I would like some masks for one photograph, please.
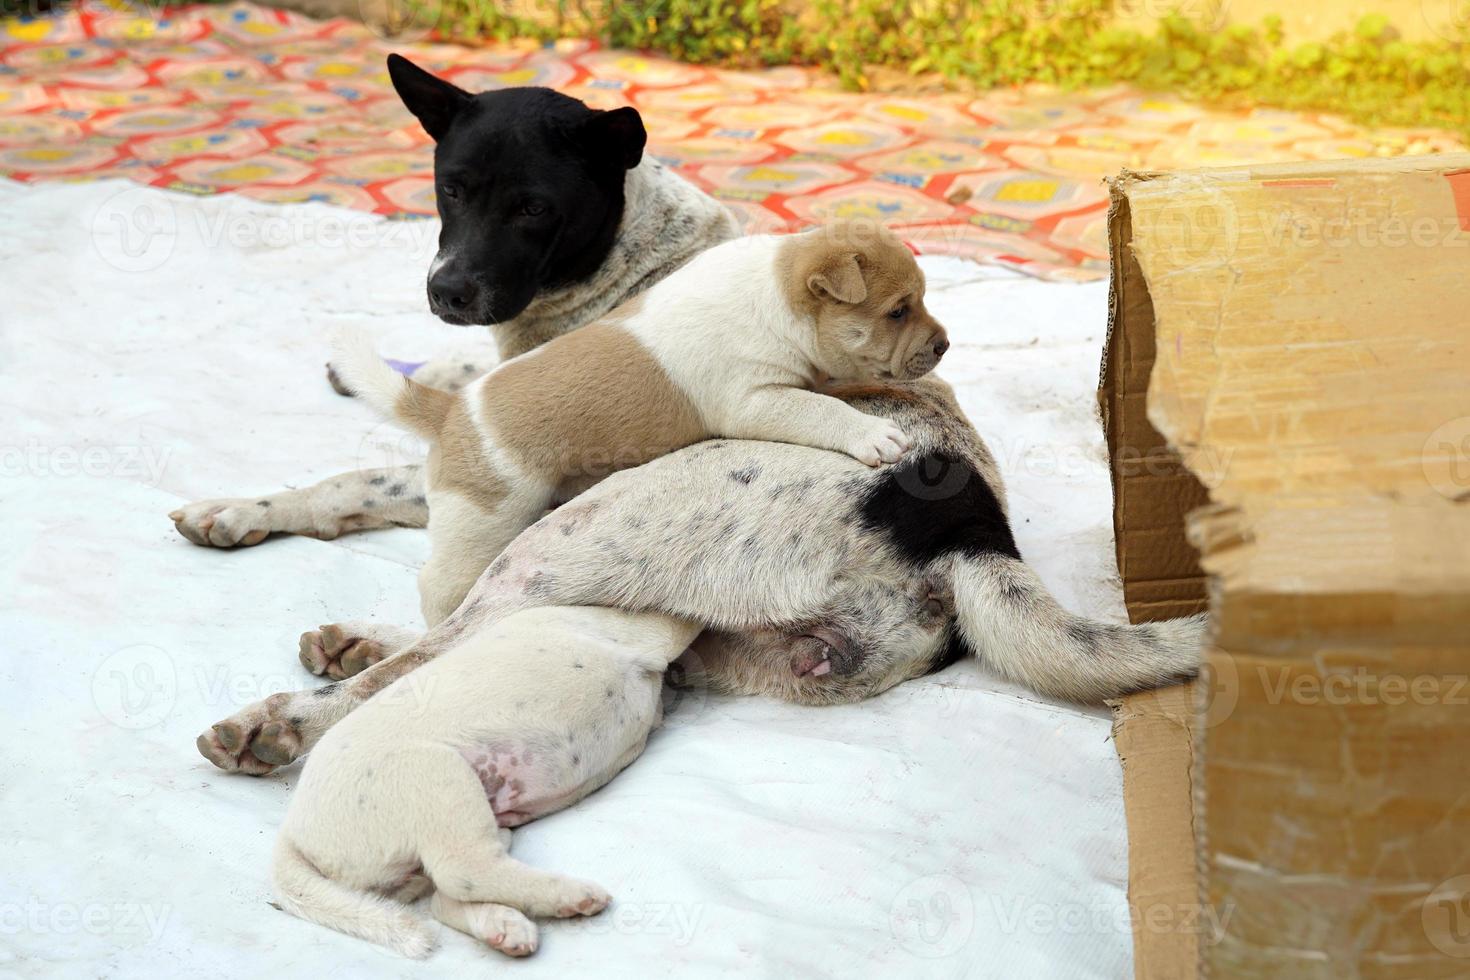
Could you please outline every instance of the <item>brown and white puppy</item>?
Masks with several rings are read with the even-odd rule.
[[[349,383],[365,400],[432,440],[426,479],[433,553],[420,574],[421,609],[431,626],[456,609],[485,567],[556,499],[580,491],[612,471],[634,466],[712,436],[776,441],[838,451],[873,466],[897,461],[910,443],[895,423],[811,389],[828,380],[916,379],[932,370],[949,345],[945,331],[924,309],[924,277],[911,252],[889,232],[871,223],[845,222],[793,236],[756,236],[732,241],[708,250],[637,299],[592,324],[505,364],[453,395],[405,379],[362,345],[344,351],[338,361]]]

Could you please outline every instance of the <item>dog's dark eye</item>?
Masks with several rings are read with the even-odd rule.
[[[460,198],[460,190],[458,186],[453,184],[443,184],[439,190],[439,195],[444,198],[454,200]]]
[[[900,320],[904,318],[909,311],[907,305],[900,305],[889,312],[888,317],[893,320]]]
[[[533,217],[543,215],[546,209],[544,205],[534,202],[529,202],[522,205],[520,209],[520,214],[526,216]]]

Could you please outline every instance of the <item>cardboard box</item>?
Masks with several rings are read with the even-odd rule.
[[[1137,696],[1117,707],[1117,744],[1124,766],[1138,978],[1235,977],[1470,977],[1470,156],[1458,155],[1221,169],[1168,175],[1124,173],[1112,183],[1113,305],[1100,402],[1114,469],[1118,555],[1131,617],[1137,620],[1182,614],[1208,599],[1212,625],[1205,680],[1191,687]],[[1195,905],[1193,927],[1167,909]]]

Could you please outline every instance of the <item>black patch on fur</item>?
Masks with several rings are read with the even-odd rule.
[[[860,508],[862,522],[869,530],[886,534],[904,558],[916,564],[924,564],[956,552],[969,556],[993,553],[1021,559],[1011,529],[997,497],[981,475],[965,458],[942,451],[929,451],[885,469],[867,491]]]
[[[380,475],[370,479],[368,484],[375,486],[380,486],[387,482],[387,476]]]
[[[760,472],[759,467],[752,465],[729,473],[729,478],[734,481],[743,485],[748,485],[754,481],[758,476]]]
[[[1081,620],[1071,620],[1064,626],[1064,630],[1071,639],[1083,648],[1085,652],[1094,656],[1100,654],[1099,645],[1101,629],[1098,625]]]
[[[256,506],[263,508],[267,508],[271,507],[271,502],[268,500],[261,500],[256,502]]]
[[[326,697],[332,694],[338,686],[338,682],[332,682],[317,688],[312,692],[314,697]]]
[[[945,644],[936,654],[924,673],[926,676],[940,671],[962,660],[973,656],[974,652],[964,640],[957,626],[951,625],[948,630]]]
[[[406,489],[406,484],[398,483],[389,487],[386,491],[387,496],[396,498],[402,496]]]

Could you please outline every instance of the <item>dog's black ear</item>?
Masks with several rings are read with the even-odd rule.
[[[630,106],[608,111],[596,111],[582,124],[580,132],[581,143],[593,160],[618,162],[624,169],[633,169],[640,162],[646,142],[647,134],[638,111]]]
[[[405,105],[420,121],[430,136],[437,141],[446,133],[454,117],[473,96],[449,82],[433,75],[398,54],[388,54],[387,65],[393,85]]]

